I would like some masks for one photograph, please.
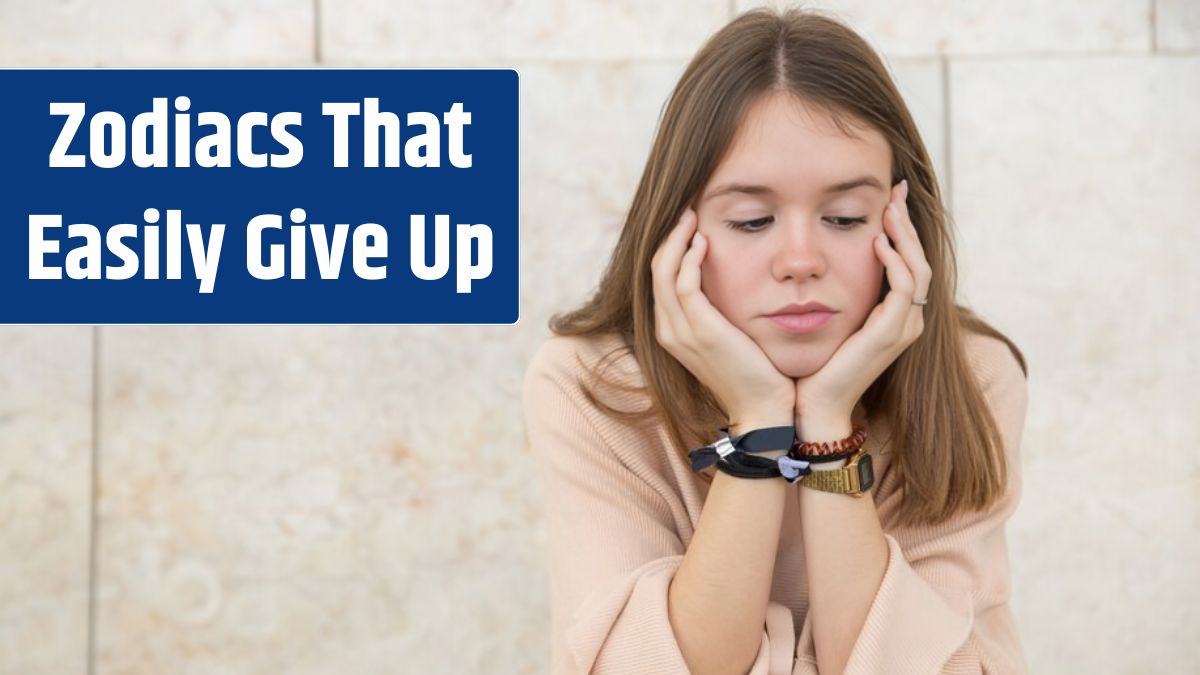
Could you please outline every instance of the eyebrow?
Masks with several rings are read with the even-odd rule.
[[[736,183],[729,183],[716,188],[709,192],[701,201],[703,202],[716,197],[732,193],[739,193],[753,195],[775,195],[774,190],[767,186]],[[874,176],[865,175],[856,178],[826,187],[821,190],[821,194],[825,195],[848,191],[860,187],[866,186],[880,191],[888,192]]]

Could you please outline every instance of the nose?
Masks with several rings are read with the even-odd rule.
[[[798,280],[822,276],[826,269],[826,258],[821,246],[819,229],[813,224],[801,219],[787,221],[786,226],[775,229],[781,234],[773,261],[773,272],[776,278],[781,281],[789,279]]]

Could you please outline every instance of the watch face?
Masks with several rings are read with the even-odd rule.
[[[860,489],[864,491],[873,486],[874,480],[873,466],[870,453],[863,455],[858,465],[859,471]]]

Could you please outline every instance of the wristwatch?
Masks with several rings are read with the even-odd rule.
[[[803,477],[799,482],[802,486],[826,492],[845,494],[860,497],[874,485],[874,475],[871,456],[863,446],[857,453],[850,457],[847,465],[838,470],[820,471],[812,471]]]

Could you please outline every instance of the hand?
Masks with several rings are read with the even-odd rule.
[[[677,224],[656,251],[651,262],[653,284],[656,340],[713,393],[734,425],[742,425],[752,418],[756,424],[778,425],[791,423],[794,403],[793,380],[778,371],[754,340],[727,320],[710,302],[701,289],[701,264],[708,247],[707,238],[697,231],[698,215],[689,207],[682,214]]]
[[[907,180],[893,188],[884,216],[885,233],[878,236],[872,243],[876,254],[884,264],[890,289],[883,301],[875,307],[861,328],[846,340],[819,371],[795,382],[796,412],[803,417],[822,420],[813,427],[824,427],[827,420],[833,422],[828,426],[847,427],[855,406],[866,390],[890,364],[922,334],[924,325],[923,306],[912,304],[914,299],[926,299],[932,274],[916,231],[909,217],[906,205],[908,189]],[[900,250],[894,249],[887,238],[888,234]],[[814,440],[837,440],[821,438]]]

